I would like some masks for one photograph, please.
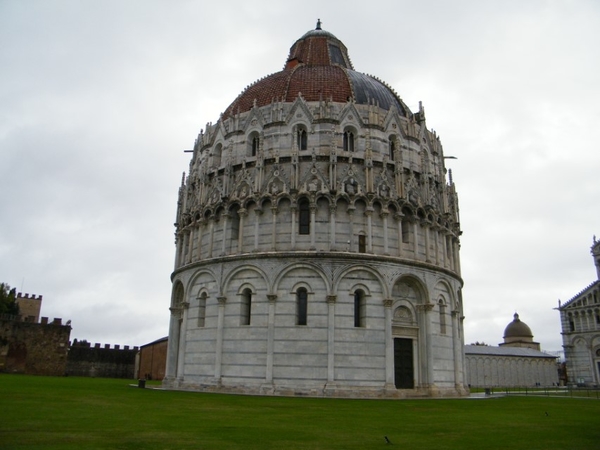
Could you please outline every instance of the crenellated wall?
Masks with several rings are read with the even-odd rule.
[[[110,344],[102,345],[98,342],[92,347],[90,343],[83,341],[80,342],[74,341],[69,350],[66,373],[71,376],[103,377],[108,378],[134,378],[136,356],[138,352],[138,347],[131,348],[128,346],[121,347],[115,344],[112,348]]]
[[[41,323],[24,322],[17,320],[9,320],[0,318],[0,372],[60,376],[65,374],[71,329],[70,325],[63,325],[61,319],[55,318],[52,322],[48,322],[48,318],[43,318]]]

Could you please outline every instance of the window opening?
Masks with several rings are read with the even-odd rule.
[[[362,290],[357,290],[354,294],[354,327],[365,327],[366,317],[366,308],[365,295]]]
[[[296,325],[307,325],[307,305],[308,293],[305,288],[299,288],[296,294],[297,298],[297,318]]]
[[[259,150],[260,138],[257,132],[253,132],[249,137],[248,146],[248,151],[247,155],[252,157],[257,156]]]
[[[441,299],[439,302],[440,326],[440,333],[442,334],[446,334],[446,318],[445,309],[446,309],[445,305]]]
[[[402,220],[401,225],[402,223],[402,243],[408,244],[410,241],[410,232],[409,228],[410,222],[407,220]]]
[[[242,294],[241,303],[241,312],[240,325],[250,325],[251,321],[251,311],[252,297],[252,293],[249,289],[245,289]]]
[[[360,234],[358,237],[358,239],[359,253],[366,253],[366,237],[364,234]]]
[[[306,235],[310,234],[310,207],[309,203],[307,199],[304,198],[299,201],[299,234]]]
[[[348,130],[344,132],[343,139],[343,150],[349,152],[354,152],[354,134],[352,131]]]
[[[301,128],[299,128],[297,132],[297,145],[299,150],[307,150],[307,133],[305,129]]]
[[[206,293],[204,293],[198,298],[199,302],[198,323],[198,327],[204,327],[205,325],[206,307],[206,303],[207,297]]]

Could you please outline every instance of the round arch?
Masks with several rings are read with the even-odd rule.
[[[349,274],[356,271],[363,271],[367,272],[371,274],[376,278],[380,285],[382,289],[383,294],[383,298],[389,298],[389,290],[381,274],[376,270],[366,266],[362,265],[354,265],[344,270],[337,275],[333,283],[333,292],[337,292],[340,284],[345,278]]]

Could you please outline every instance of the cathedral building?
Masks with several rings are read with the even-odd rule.
[[[413,113],[392,88],[377,78],[354,70],[345,44],[317,23],[316,29],[307,32],[294,43],[281,71],[268,75],[247,87],[225,110],[216,123],[208,123],[195,142],[189,168],[179,190],[176,224],[176,250],[166,371],[164,388],[252,394],[398,398],[424,396],[460,396],[468,394],[464,373],[462,285],[459,251],[460,224],[457,195],[438,135],[427,129],[423,106]]]
[[[564,350],[569,384],[575,384],[583,386],[600,386],[600,242],[594,237],[591,252],[596,268],[597,279],[575,296],[563,304],[559,303],[558,309],[560,314]]]

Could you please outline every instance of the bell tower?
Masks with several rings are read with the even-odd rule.
[[[596,265],[597,276],[600,281],[600,240],[597,240],[595,235],[593,238],[593,244],[591,248],[591,253],[594,259],[595,267]]]

